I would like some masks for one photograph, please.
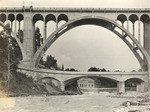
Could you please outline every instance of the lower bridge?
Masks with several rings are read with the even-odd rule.
[[[141,93],[142,92],[147,91],[148,87],[148,72],[86,72],[64,71],[49,70],[47,69],[34,68],[30,69],[26,68],[20,68],[17,70],[25,74],[30,77],[32,77],[35,81],[39,81],[43,79],[49,78],[57,80],[59,83],[59,88],[63,91],[65,90],[65,86],[71,82],[77,80],[81,79],[82,78],[94,78],[92,77],[98,78],[102,77],[103,78],[107,78],[117,82],[117,91],[121,93],[124,93],[125,91],[125,82],[130,79],[134,79],[133,78],[141,80],[140,85],[139,83],[138,87]]]

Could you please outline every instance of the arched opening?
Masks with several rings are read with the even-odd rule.
[[[43,21],[44,19],[42,15],[40,14],[35,14],[33,17],[33,22],[35,23],[39,20]]]
[[[126,92],[131,91],[143,91],[141,90],[139,89],[144,89],[144,88],[140,86],[145,82],[143,80],[136,78],[132,78],[125,81],[125,90]]]
[[[117,20],[118,20],[122,23],[124,23],[127,19],[126,15],[122,14],[120,14],[119,16],[118,14]]]
[[[144,23],[146,23],[150,21],[150,17],[146,14],[142,14],[144,15],[141,15],[140,20]]]
[[[43,26],[44,22],[43,23],[44,19],[42,15],[40,14],[35,14],[33,17],[33,21],[35,28],[35,53],[43,43],[43,39],[44,41],[43,36],[44,24]]]
[[[133,46],[129,44],[130,43],[126,40],[126,36],[127,37],[131,38],[132,42],[133,40],[137,46],[137,47],[142,53],[146,58],[148,62],[149,58],[149,56],[145,50],[143,49],[142,48],[142,47],[133,36],[134,35],[132,35],[126,30],[115,22],[106,18],[100,17],[81,17],[83,18],[79,18],[69,22],[65,24],[56,30],[47,40],[47,41],[39,50],[35,55],[34,58],[34,60],[39,60],[35,62],[40,62],[39,61],[41,56],[38,55],[43,55],[43,54],[53,43],[56,39],[67,31],[75,27],[88,24],[96,25],[101,26],[105,28],[110,30],[119,36],[128,46],[132,51],[134,54],[138,54],[137,53],[134,49],[133,51]],[[117,27],[123,31],[124,31],[125,35],[123,35],[123,36],[114,29]],[[140,61],[138,62],[141,63],[140,58],[136,58]],[[136,55],[135,55],[136,57],[138,56]],[[36,66],[37,63],[35,63]],[[67,29],[64,29],[65,28]]]
[[[46,31],[47,35],[46,33],[46,38],[48,38],[48,36],[52,34],[52,31],[53,33],[56,29],[56,19],[55,15],[51,14],[48,14],[45,19],[46,24],[45,22],[46,26]]]
[[[0,14],[0,21],[2,21],[4,23],[6,20],[6,15],[4,14]]]
[[[52,45],[45,53],[44,57],[51,54],[53,56],[54,56],[57,61],[58,66],[62,66],[62,64],[64,65],[65,69],[69,68],[73,68],[80,71],[87,71],[91,67],[95,67],[104,68],[111,71],[119,70],[124,71],[128,71],[136,70],[140,69],[140,64],[139,66],[138,62],[132,53],[129,49],[123,42],[121,39],[115,37],[118,37],[113,33],[105,28],[94,25],[82,25],[84,26],[79,26],[75,28],[70,30],[64,34],[55,42]],[[129,61],[134,62],[128,66],[127,62]],[[105,35],[101,35],[104,33],[105,31]],[[109,44],[104,44],[104,43],[108,43]]]
[[[24,18],[22,14],[18,14],[16,17],[17,21],[18,21],[17,24],[17,36],[22,44],[23,42],[23,24]]]
[[[13,27],[14,29],[14,25],[15,15],[13,14],[9,14],[8,16],[8,20],[12,21],[11,22],[11,27],[12,31],[14,31]]]
[[[40,85],[44,86],[48,93],[51,94],[57,94],[61,91],[60,88],[60,81],[54,78],[50,77],[45,77],[37,81]]]
[[[91,92],[95,92],[97,93],[105,91],[110,92],[117,92],[117,81],[116,81],[112,79],[103,77],[91,76],[81,76],[83,77],[79,77],[67,80],[66,82],[65,80],[65,87],[66,85],[65,90],[68,91],[79,92],[81,91],[82,93]]]
[[[144,36],[145,36],[144,32],[146,24],[147,23],[149,23],[150,21],[150,17],[146,14],[142,14],[144,15],[141,15],[140,20],[142,21],[141,24],[142,29],[141,27],[142,31],[141,32],[142,36],[141,34],[142,38],[141,42],[143,46],[144,47],[145,47],[144,42],[146,41]]]
[[[64,24],[67,22],[68,22],[68,18],[67,15],[63,14],[60,14],[58,17],[57,21],[58,23],[58,27],[62,26]]]

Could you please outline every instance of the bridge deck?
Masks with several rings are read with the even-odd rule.
[[[42,69],[37,68],[33,69],[23,68],[18,68],[20,69],[30,71],[42,73],[57,74],[61,75],[59,74],[63,75],[65,74],[66,75],[148,75],[148,72],[82,72],[78,71],[80,72],[76,71],[58,71],[54,70]]]
[[[31,11],[28,9],[30,9],[34,12],[42,12],[40,11],[45,12],[50,12],[48,11],[52,12],[56,11],[54,12],[150,12],[150,8],[63,8],[47,7],[1,7],[0,10],[0,12],[16,12]]]

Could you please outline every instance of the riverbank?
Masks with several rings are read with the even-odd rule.
[[[145,98],[137,97],[114,97],[114,94],[111,94],[106,92],[102,92],[98,94],[93,93],[80,95],[69,95],[49,96],[38,96],[18,97],[6,97],[0,98],[0,112],[49,112],[47,111],[52,112],[101,112],[99,111],[106,112],[130,112],[127,110],[139,110],[139,112],[149,112],[150,106],[148,101],[146,105],[137,105],[131,106],[133,105],[128,106],[124,105],[127,101],[132,102],[142,101]],[[138,93],[132,93],[132,95],[136,94]],[[142,95],[141,93],[140,97]]]

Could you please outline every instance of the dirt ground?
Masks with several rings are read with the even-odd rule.
[[[130,101],[134,101],[136,102],[141,100],[144,99],[138,96],[139,98],[136,97],[137,94],[136,93],[132,93],[120,96],[118,96],[115,94],[111,94],[104,92],[103,93],[95,94],[93,93],[81,95],[74,95],[50,96],[38,96],[18,97],[6,97],[0,98],[0,112],[129,112],[129,110],[141,110],[139,111],[134,111],[137,112],[149,112],[150,107],[149,103],[145,106],[146,105],[136,106],[130,106],[124,107],[126,106],[121,106],[123,102]],[[143,94],[140,94],[140,96],[143,96]]]

